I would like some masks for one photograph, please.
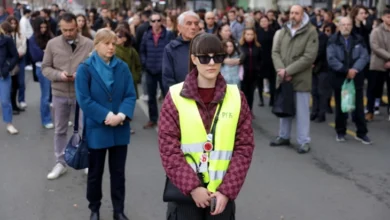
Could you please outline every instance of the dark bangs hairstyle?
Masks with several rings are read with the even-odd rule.
[[[127,40],[126,41],[124,44],[124,47],[128,47],[128,48],[132,47],[132,38],[129,31],[128,31],[126,27],[122,26],[119,26],[115,31],[116,35],[122,37],[126,37]]]
[[[207,55],[211,53],[215,55],[218,54],[225,54],[224,48],[222,43],[220,39],[216,36],[214,34],[204,33],[198,33],[192,40],[190,44],[189,58],[189,69],[190,73],[196,67],[193,63],[191,57],[191,55]]]
[[[236,54],[236,52],[239,56],[240,52],[235,43],[233,40],[229,39],[230,40],[225,40],[221,43],[223,43],[224,50],[226,51],[227,49],[227,43],[230,43],[228,42],[232,43],[233,47],[233,51],[232,54],[227,54],[227,52],[226,52],[225,52],[227,57],[230,57]]]

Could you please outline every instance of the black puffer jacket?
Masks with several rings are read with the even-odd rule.
[[[18,59],[18,54],[17,49],[12,39],[11,38],[1,34],[0,37],[0,78],[5,78],[9,76],[10,71],[14,68],[17,63]]]

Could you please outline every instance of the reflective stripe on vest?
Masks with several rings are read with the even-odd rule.
[[[214,149],[208,153],[209,159],[208,163],[202,163],[198,170],[203,174],[205,183],[209,183],[207,187],[210,192],[216,192],[223,179],[229,166],[232,156],[234,147],[237,125],[240,113],[241,103],[241,97],[237,85],[227,85],[226,91],[221,111],[219,116],[219,120],[216,126]],[[183,86],[183,82],[170,87],[170,92],[172,99],[179,114],[179,120],[181,135],[181,149],[184,154],[191,154],[197,163],[195,165],[189,157],[185,157],[187,162],[195,172],[196,170],[196,165],[199,165],[200,159],[203,153],[203,145],[207,140],[207,134],[195,100],[186,98],[180,95]]]

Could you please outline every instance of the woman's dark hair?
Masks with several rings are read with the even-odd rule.
[[[13,29],[11,25],[8,21],[4,21],[6,22],[1,23],[1,27],[5,33],[6,35],[10,35],[13,31]]]
[[[113,27],[112,22],[110,18],[105,18],[103,19],[103,23],[102,27],[104,28],[108,27],[108,26],[112,28]]]
[[[219,25],[215,33],[217,36],[221,41],[223,40],[220,34],[221,30],[222,32],[223,27],[228,26],[230,29],[230,25],[228,23],[224,23],[226,24]],[[234,41],[235,41],[234,37],[231,35],[230,39]]]
[[[230,56],[236,54],[234,53],[240,54],[240,52],[237,47],[234,41],[230,39],[229,40],[225,40],[221,43],[223,43],[224,50],[226,51],[227,49],[227,43],[230,43],[228,42],[232,43],[233,47],[233,51],[232,54],[227,54],[227,51],[226,54],[226,55],[230,57]]]
[[[129,31],[123,26],[119,26],[115,31],[116,34],[120,36],[123,36],[127,38],[126,42],[124,44],[125,47],[131,47],[132,45],[132,38]]]
[[[206,55],[211,53],[214,54],[225,54],[225,52],[221,41],[218,37],[213,34],[205,33],[198,33],[192,40],[190,44],[189,57],[190,57],[189,64],[189,71],[193,71],[192,70],[197,67],[193,64],[191,57],[191,55]]]
[[[48,42],[52,37],[53,39],[53,35],[50,30],[50,26],[46,20],[40,17],[39,17],[35,19],[33,27],[34,31],[34,36],[37,43],[39,47],[43,50],[45,49]],[[42,24],[46,24],[47,26],[46,32],[42,34],[40,28],[40,27]]]
[[[326,24],[325,24],[323,29],[325,33],[325,30],[328,28],[330,28],[331,32],[331,34],[334,34],[335,33],[337,28],[335,24],[333,23],[328,23]]]
[[[77,18],[81,17],[83,18],[85,23],[81,30],[81,35],[88,38],[93,39],[92,34],[91,36],[90,30],[87,24],[87,20],[86,16],[82,15],[84,14],[79,14],[75,17]]]
[[[367,8],[365,6],[361,5],[357,5],[353,7],[350,13],[350,17],[352,18],[353,23],[355,23],[355,19],[358,14],[360,10],[361,9],[365,10],[366,13],[369,13]]]
[[[7,20],[5,20],[11,24],[12,24],[12,21],[15,21],[16,25],[15,30],[11,31],[17,33],[19,38],[20,38],[21,35],[19,25],[19,21],[13,16],[8,16]]]
[[[120,27],[124,27],[129,33],[130,31],[130,26],[126,20],[123,21],[118,23],[117,28],[118,29]]]

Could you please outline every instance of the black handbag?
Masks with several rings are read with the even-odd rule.
[[[295,95],[293,85],[292,83],[287,81],[283,80],[275,92],[275,97],[274,104],[272,109],[272,113],[281,118],[288,117],[294,117],[295,115],[296,110],[295,101]]]
[[[189,195],[189,196],[183,194],[170,180],[166,175],[165,187],[163,193],[163,201],[165,202],[169,202],[188,203],[194,203],[194,202],[193,198]],[[196,170],[198,177],[201,182],[202,186],[204,186],[203,178],[203,174],[199,172],[199,167],[196,162],[194,158],[189,154],[185,154],[184,157],[190,157],[190,159],[194,162],[196,166]]]
[[[74,130],[73,134],[66,147],[64,157],[65,161],[67,165],[77,170],[88,168],[89,162],[89,155],[88,146],[86,138],[86,130],[85,123],[84,124],[83,129],[82,136],[80,136],[78,131],[79,123],[79,113],[80,109],[78,103],[76,103],[76,108],[74,126]],[[85,120],[85,116],[83,121],[85,122]]]

